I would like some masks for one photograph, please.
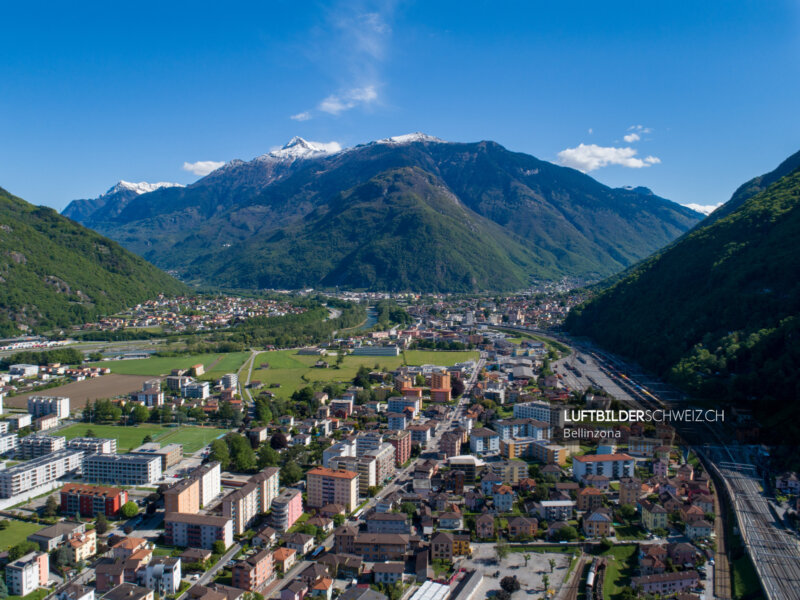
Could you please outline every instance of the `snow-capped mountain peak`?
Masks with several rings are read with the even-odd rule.
[[[130,182],[121,180],[107,191],[104,195],[108,195],[124,191],[132,191],[139,195],[151,192],[161,188],[176,187],[185,187],[181,184],[168,182],[158,182],[154,183],[144,182]]]
[[[386,138],[377,141],[377,143],[386,144],[405,144],[417,142],[447,143],[444,140],[421,132],[417,132],[408,134]]]
[[[309,141],[295,135],[286,145],[279,149],[271,151],[261,158],[269,158],[287,160],[292,160],[300,158],[309,158],[339,153],[342,149],[340,144],[334,141],[328,143]]]

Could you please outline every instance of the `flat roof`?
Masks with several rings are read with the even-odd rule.
[[[573,457],[573,460],[580,462],[606,462],[626,460],[633,460],[632,456],[622,453],[616,453],[614,454],[591,455],[577,456]]]

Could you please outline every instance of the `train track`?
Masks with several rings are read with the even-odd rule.
[[[587,561],[587,557],[581,556],[575,570],[572,574],[571,579],[565,588],[562,588],[562,594],[559,600],[577,600],[580,588],[583,581],[583,573]]]

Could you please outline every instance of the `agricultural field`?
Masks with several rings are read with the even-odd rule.
[[[117,440],[118,452],[125,453],[142,444],[144,438],[149,435],[153,440],[162,444],[173,443],[183,444],[185,453],[191,453],[195,452],[221,435],[225,434],[229,430],[220,428],[192,426],[169,427],[153,424],[143,424],[126,426],[88,424],[84,423],[72,425],[57,431],[53,435],[65,436],[68,440],[77,437],[84,437],[90,428],[98,438],[112,438]]]
[[[72,413],[80,410],[90,401],[105,399],[121,396],[125,396],[134,391],[140,390],[143,382],[150,378],[142,375],[111,374],[100,377],[77,382],[73,382],[57,387],[38,392],[27,393],[5,399],[6,407],[26,409],[28,397],[34,395],[65,396],[70,398],[70,409]]]
[[[345,356],[340,368],[335,368],[336,356],[320,356],[298,355],[296,350],[261,352],[256,358],[251,380],[259,381],[268,388],[272,384],[280,384],[280,388],[271,390],[284,397],[290,396],[294,391],[317,382],[325,383],[334,382],[348,382],[352,380],[361,366],[365,366],[371,369],[377,364],[381,369],[392,370],[402,365],[404,360],[403,355],[395,357],[357,356]],[[444,366],[449,366],[470,360],[478,360],[478,351],[445,352],[414,350],[404,353],[408,365],[434,364]],[[329,362],[330,368],[315,368],[314,364],[319,360]],[[259,368],[267,363],[269,368]]]
[[[167,375],[174,369],[187,369],[196,364],[203,364],[206,372],[200,379],[212,379],[237,370],[245,361],[249,355],[248,351],[235,353],[214,353],[194,355],[180,355],[172,357],[154,357],[143,359],[95,362],[93,366],[109,367],[113,373],[135,375],[160,376]]]
[[[27,536],[38,531],[45,526],[24,521],[9,520],[9,526],[0,532],[0,539],[3,539],[0,543],[0,551],[6,551],[12,547],[27,540]]]

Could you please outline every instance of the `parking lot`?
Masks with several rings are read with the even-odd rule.
[[[572,555],[565,553],[511,552],[501,563],[497,562],[494,543],[478,543],[473,545],[473,554],[471,559],[462,560],[458,567],[477,569],[486,574],[479,590],[475,594],[476,598],[488,597],[495,591],[500,590],[500,580],[507,576],[516,576],[521,586],[521,593],[526,592],[531,595],[541,593],[544,589],[542,576],[548,575],[550,589],[558,590],[565,577]],[[551,574],[549,559],[555,560],[555,566]],[[529,556],[527,567],[525,567],[525,554]],[[495,573],[499,573],[497,577],[493,577]]]

